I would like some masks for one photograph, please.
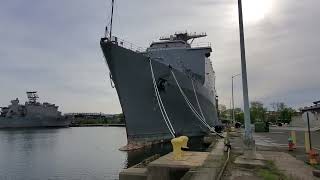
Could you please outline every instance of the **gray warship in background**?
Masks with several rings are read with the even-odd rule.
[[[209,44],[195,47],[192,43],[194,39],[207,36],[204,34],[191,34],[184,32],[161,38],[160,41],[151,43],[150,47],[145,50],[137,49],[133,49],[134,46],[116,37],[107,37],[101,38],[100,44],[108,66],[110,71],[110,77],[114,83],[125,118],[128,144],[132,143],[161,141],[171,139],[173,135],[201,136],[212,130],[211,128],[220,123],[217,114],[217,98],[215,88],[215,73],[209,58],[212,50]]]
[[[19,104],[18,98],[11,101],[11,105],[7,107],[1,107],[0,118],[0,128],[16,128],[37,127],[66,127],[70,125],[70,120],[64,118],[58,110],[58,106],[46,102],[42,103],[37,102],[38,97],[37,92],[27,92],[27,96],[29,101],[23,105]]]

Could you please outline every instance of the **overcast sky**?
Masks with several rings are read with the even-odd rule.
[[[22,101],[26,101],[25,90],[37,90],[42,101],[47,101],[57,104],[63,112],[94,112],[119,113],[121,109],[115,89],[111,88],[108,75],[109,71],[105,63],[99,44],[99,39],[103,35],[105,26],[109,21],[111,0],[9,0],[2,0],[0,8],[0,106],[8,105],[10,100],[17,97]],[[320,20],[320,0],[243,0],[245,25],[245,37],[250,101],[257,100],[261,101],[268,105],[273,102],[282,101],[296,108],[310,104],[313,100],[320,100],[320,84],[318,79],[320,66]],[[233,74],[241,73],[237,13],[237,0],[164,0],[160,1],[150,0],[116,0],[114,20],[114,35],[141,46],[146,47],[161,36],[179,31],[202,32],[207,32],[209,37],[197,40],[197,42],[212,42],[213,52],[211,57],[216,75],[216,87],[220,102],[229,106],[231,98],[231,78]],[[241,77],[236,77],[235,82],[235,106],[242,106]]]

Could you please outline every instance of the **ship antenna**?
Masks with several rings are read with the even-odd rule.
[[[114,4],[114,0],[112,0],[112,4],[111,17],[110,28],[110,32],[109,37],[111,41],[112,31],[113,17]]]

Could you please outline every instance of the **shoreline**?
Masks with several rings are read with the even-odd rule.
[[[68,127],[125,127],[125,124],[78,124],[76,125],[71,125]]]

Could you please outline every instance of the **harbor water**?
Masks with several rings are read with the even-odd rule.
[[[46,179],[55,180],[75,180],[79,179],[84,180],[94,179],[98,180],[103,179],[117,179],[121,169],[127,166],[127,154],[118,150],[118,148],[126,144],[126,139],[125,128],[119,127],[80,127],[78,128],[37,129],[26,129],[0,130],[0,179],[27,180],[42,180]]]
[[[129,167],[156,153],[159,154],[167,154],[171,149],[170,144],[155,145],[151,147],[135,151],[130,153],[119,151],[118,149],[126,144],[126,133],[124,127],[74,127],[72,128],[28,129],[22,129],[0,130],[0,179],[3,180],[100,180],[118,179],[119,172],[124,168]],[[201,145],[201,141],[195,140],[193,148],[204,149]]]

